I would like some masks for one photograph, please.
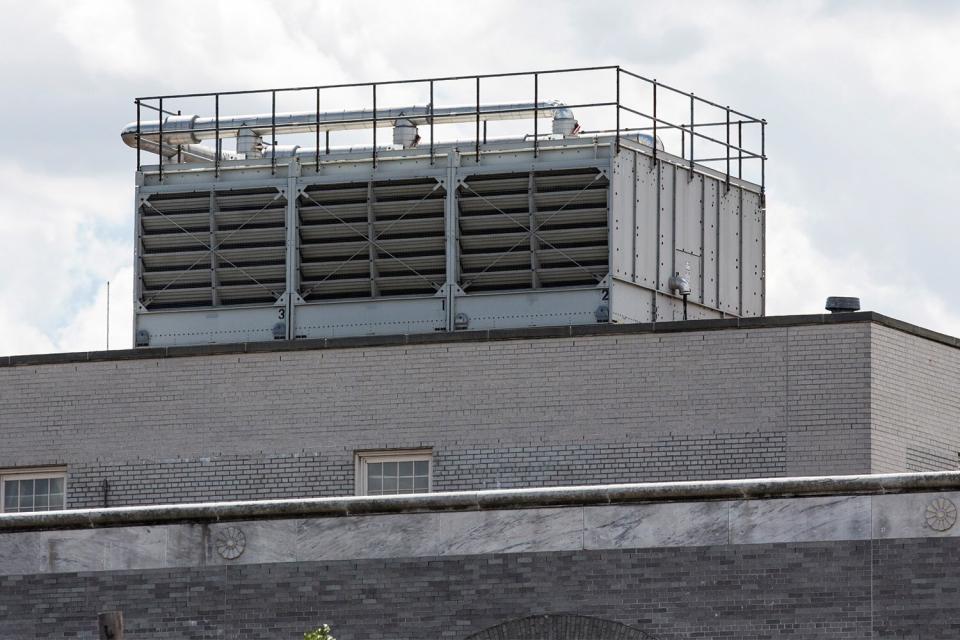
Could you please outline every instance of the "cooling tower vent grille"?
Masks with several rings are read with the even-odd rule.
[[[436,179],[426,178],[402,181],[370,182],[310,186],[299,199],[300,295],[308,302],[314,300],[432,294],[441,288],[445,280],[444,200],[445,191]]]
[[[460,286],[467,292],[592,285],[603,279],[608,269],[607,181],[603,174],[593,169],[476,176],[462,183],[459,194]]]
[[[283,293],[285,285],[285,200],[275,188],[233,191],[177,193],[152,195],[140,206],[139,257],[141,262],[140,301],[148,309],[272,303]]]

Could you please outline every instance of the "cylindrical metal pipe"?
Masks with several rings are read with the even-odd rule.
[[[165,144],[194,144],[207,139],[236,137],[241,129],[249,129],[262,137],[276,130],[284,134],[313,132],[317,130],[328,131],[354,130],[371,128],[374,118],[371,109],[321,113],[318,126],[316,111],[241,115],[225,117],[169,116],[160,121],[141,122],[140,133],[143,138],[156,140],[162,126]],[[475,106],[435,108],[428,106],[377,108],[376,127],[392,127],[395,119],[406,119],[417,125],[433,122],[446,124],[472,122],[476,119]],[[546,101],[538,103],[513,103],[482,105],[480,115],[487,120],[501,120],[552,117],[557,109],[563,108],[564,104],[554,101]],[[136,147],[137,127],[135,122],[127,125],[121,132],[122,140],[132,148]]]

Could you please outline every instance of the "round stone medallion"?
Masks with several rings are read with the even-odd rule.
[[[957,507],[952,501],[946,498],[940,497],[931,500],[927,505],[925,513],[925,520],[929,527],[937,531],[944,531],[948,530],[956,523],[957,517]]]
[[[220,556],[228,560],[232,560],[240,556],[244,552],[246,541],[245,536],[241,529],[237,527],[227,527],[217,533],[215,541],[217,551]]]

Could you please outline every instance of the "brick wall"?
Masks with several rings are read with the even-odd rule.
[[[494,446],[488,442],[436,441],[433,459],[433,490],[448,491],[628,482],[683,480],[694,476],[703,479],[783,476],[786,468],[786,433],[746,432],[700,436],[665,436],[654,440],[584,441],[570,444],[529,441]],[[343,448],[321,452],[302,452],[290,455],[237,455],[212,458],[153,461],[143,460],[118,463],[96,461],[69,465],[69,507],[74,508],[205,501],[337,496],[355,493],[354,449]],[[107,502],[104,501],[104,479],[107,483]]]
[[[958,349],[884,326],[875,326],[872,333],[872,348],[874,365],[872,369],[872,470],[876,473],[903,471],[926,471],[960,469],[960,353]]]
[[[135,502],[137,491],[152,492],[149,501],[167,501],[185,493],[193,500],[226,497],[286,496],[301,489],[316,495],[353,491],[352,459],[355,449],[433,447],[437,462],[437,487],[475,488],[653,479],[681,479],[866,472],[870,467],[870,323],[486,341],[0,367],[0,467],[67,463],[78,504],[98,505],[104,477],[119,500]],[[266,477],[266,484],[246,479],[251,475]],[[230,477],[230,489],[216,486]]]
[[[926,640],[955,640],[960,634],[960,611],[955,602],[960,586],[960,560],[954,537],[901,540],[539,553],[288,564],[239,565],[193,569],[0,577],[0,637],[22,640],[57,637],[94,638],[97,611],[122,609],[129,637],[143,640],[235,638],[271,640],[301,638],[304,631],[325,622],[331,625],[338,640],[463,638],[508,620],[536,614],[575,613],[628,624],[660,640],[717,638],[817,640],[821,639],[914,638]]]

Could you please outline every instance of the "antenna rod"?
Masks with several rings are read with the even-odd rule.
[[[107,281],[107,297],[106,308],[107,312],[106,331],[106,349],[109,350],[110,328],[110,281]]]

